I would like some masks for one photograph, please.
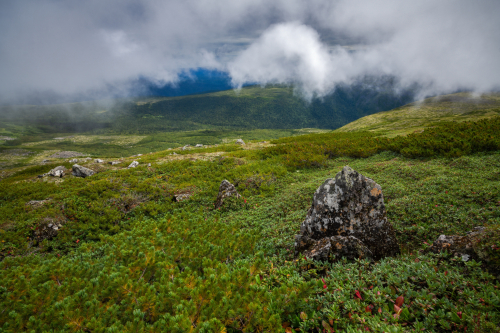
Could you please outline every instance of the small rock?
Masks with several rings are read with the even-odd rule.
[[[149,164],[146,166],[151,167],[151,163],[147,163]]]
[[[85,178],[91,176],[95,173],[94,171],[85,167],[76,164],[72,166],[72,174],[77,177],[80,177]]]
[[[134,168],[138,166],[139,164],[139,162],[135,161],[134,161],[127,167],[130,168]]]
[[[50,200],[32,200],[28,202],[24,205],[34,208],[38,208],[42,206]]]
[[[241,145],[245,145],[245,142],[241,139],[237,139],[235,143]]]
[[[173,201],[178,202],[185,200],[190,198],[192,194],[188,193],[184,193],[182,194],[178,194],[174,195]]]
[[[94,163],[102,163],[105,161],[101,159],[96,159],[95,158]]]
[[[51,160],[45,159],[41,162],[43,163],[47,163],[52,161]]]
[[[219,192],[216,201],[215,205],[215,209],[216,209],[220,208],[223,204],[224,199],[231,196],[236,196],[234,197],[239,198],[241,197],[237,191],[234,185],[229,182],[230,181],[224,180],[223,180],[219,188]]]
[[[119,161],[109,161],[108,164],[113,165],[111,166],[117,165],[123,162]]]
[[[313,202],[308,212],[305,220],[301,225],[300,234],[296,236],[295,245],[295,253],[303,252],[310,254],[318,240],[329,238],[336,236],[355,237],[337,241],[342,245],[342,249],[335,250],[333,246],[329,248],[338,252],[332,254],[350,257],[352,253],[357,253],[362,257],[372,257],[376,260],[388,256],[394,256],[400,253],[394,230],[392,226],[387,220],[382,191],[380,186],[372,180],[360,174],[346,165],[333,179],[327,179],[314,193]],[[326,245],[327,241],[323,241]]]
[[[59,166],[49,171],[46,175],[54,177],[58,177],[62,178],[64,175],[64,171],[67,169],[63,166]]]
[[[182,151],[189,150],[190,150],[190,145],[186,145],[181,148]]]
[[[78,159],[73,159],[69,160],[69,163],[77,163],[78,161]]]
[[[203,147],[203,144],[196,144],[195,147],[199,147],[197,148]]]

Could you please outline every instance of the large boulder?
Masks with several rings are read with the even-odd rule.
[[[77,177],[81,177],[83,178],[91,176],[95,173],[94,171],[85,167],[76,164],[72,166],[72,174]]]
[[[219,188],[219,192],[216,201],[215,205],[215,209],[222,207],[225,198],[232,196],[238,198],[242,197],[240,195],[233,184],[226,180],[223,180]]]
[[[139,162],[135,161],[134,161],[127,167],[130,168],[134,168],[138,166],[139,164]]]
[[[327,238],[332,242],[332,237],[337,236],[349,237],[341,242],[336,239],[336,243],[343,244],[341,249],[356,249],[356,251],[347,250],[351,254],[357,252],[360,257],[370,257],[376,260],[388,256],[394,256],[400,253],[400,249],[396,239],[393,227],[387,220],[383,196],[381,186],[371,179],[360,174],[347,165],[332,179],[328,179],[315,191],[312,205],[308,212],[305,220],[301,225],[300,234],[296,236],[295,245],[295,253],[303,252],[311,256],[312,250],[317,245],[317,241]],[[353,255],[348,255],[341,251],[331,252],[337,256],[353,257]]]

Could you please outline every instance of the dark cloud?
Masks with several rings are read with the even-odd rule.
[[[397,77],[404,86],[417,82],[428,89],[423,93],[435,93],[464,89],[483,91],[500,88],[500,22],[497,18],[500,8],[500,2],[496,0],[469,1],[449,0],[436,1],[358,0],[185,0],[181,1],[133,0],[25,0],[0,2],[0,98],[4,100],[32,94],[100,96],[109,92],[125,94],[141,88],[131,83],[145,77],[161,85],[177,81],[179,74],[193,68],[228,70],[236,87],[248,81],[262,83],[277,82],[297,84],[307,96],[328,94],[338,83],[348,83],[363,75],[391,75]]]

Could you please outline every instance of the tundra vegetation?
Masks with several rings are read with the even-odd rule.
[[[500,332],[500,284],[490,267],[474,260],[465,261],[445,252],[434,254],[425,251],[439,235],[463,235],[474,227],[483,226],[489,231],[479,244],[496,265],[500,265],[500,117],[492,117],[485,120],[435,123],[421,132],[392,137],[388,131],[363,131],[318,133],[278,138],[265,143],[245,138],[246,145],[240,147],[230,141],[201,148],[161,150],[139,156],[122,158],[118,165],[88,161],[81,164],[98,172],[88,178],[38,176],[60,165],[71,168],[68,159],[52,158],[51,162],[26,164],[31,154],[12,168],[3,170],[0,186],[0,332],[278,332],[415,332],[428,331]],[[388,219],[395,229],[402,254],[375,262],[341,260],[335,263],[317,262],[294,254],[294,239],[311,203],[313,193],[324,180],[333,176],[346,165],[375,180],[383,189]],[[235,185],[241,197],[226,198],[221,208],[214,208],[219,186],[225,178]],[[92,154],[107,161],[116,160],[116,154]],[[181,193],[190,195],[179,203],[173,198]],[[45,232],[50,224],[60,226],[57,231]],[[32,150],[13,144],[5,149]],[[126,168],[134,159],[140,163],[136,168]]]

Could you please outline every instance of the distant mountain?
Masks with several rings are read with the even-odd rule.
[[[239,91],[229,90],[203,94],[172,97],[151,97],[42,106],[0,107],[0,120],[34,126],[44,132],[75,132],[92,131],[131,134],[143,134],[170,131],[221,128],[244,129],[285,129],[310,128],[335,129],[366,115],[395,108],[413,100],[413,94],[411,90],[396,94],[394,90],[394,84],[390,79],[372,85],[368,81],[355,85],[338,87],[331,95],[321,98],[315,98],[310,101],[305,100],[295,93],[293,87],[281,86],[270,86],[263,88],[257,86],[245,87]]]

